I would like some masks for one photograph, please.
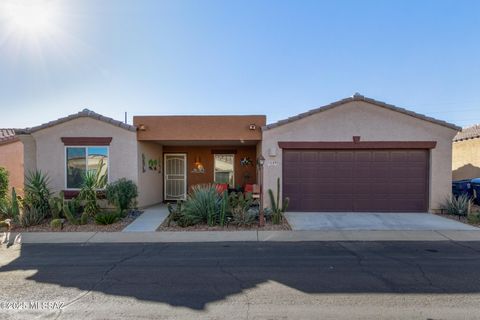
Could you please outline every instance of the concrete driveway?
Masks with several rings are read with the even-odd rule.
[[[432,214],[426,213],[371,213],[349,212],[337,212],[333,213],[319,212],[288,212],[284,214],[293,230],[480,230],[480,229],[466,224]]]

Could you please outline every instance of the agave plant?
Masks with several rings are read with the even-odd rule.
[[[184,204],[183,209],[183,214],[193,223],[206,223],[210,226],[214,226],[217,221],[221,199],[214,185],[210,184],[206,184],[204,185],[196,185],[192,187],[192,190]]]
[[[469,213],[470,209],[472,205],[472,199],[467,195],[463,194],[457,197],[452,196],[451,198],[446,199],[445,203],[444,203],[443,207],[448,213],[452,215],[463,216],[467,216]]]
[[[40,213],[45,215],[49,214],[50,208],[49,200],[52,195],[52,193],[49,187],[50,180],[48,176],[39,170],[38,170],[28,172],[25,178],[24,197],[24,201],[27,207],[33,208]]]

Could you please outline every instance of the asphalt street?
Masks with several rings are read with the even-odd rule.
[[[437,242],[331,242],[239,243],[99,244],[34,244],[0,248],[0,319],[283,319],[480,319],[480,242]]]

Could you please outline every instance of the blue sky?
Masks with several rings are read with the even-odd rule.
[[[87,108],[121,120],[125,110],[131,115],[196,114],[267,114],[269,123],[351,95],[356,92],[463,126],[480,122],[480,1],[392,1],[294,1],[276,0],[216,1],[64,0],[39,0],[42,6],[48,6],[54,14],[48,18],[48,29],[18,30],[18,25],[12,25],[12,16],[0,13],[0,127],[22,127],[36,125]]]

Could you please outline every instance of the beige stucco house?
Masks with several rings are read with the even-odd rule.
[[[18,160],[26,170],[40,169],[51,177],[53,191],[64,191],[68,195],[75,195],[81,183],[81,173],[94,168],[101,162],[107,164],[108,180],[111,182],[123,177],[133,180],[139,187],[138,205],[142,207],[165,201],[184,199],[192,185],[203,183],[217,183],[232,188],[243,189],[250,185],[258,185],[262,191],[264,206],[270,206],[267,196],[268,189],[276,190],[277,179],[281,179],[281,195],[290,198],[290,211],[339,211],[424,212],[436,210],[451,191],[452,139],[460,129],[454,125],[422,115],[356,94],[352,97],[335,102],[288,119],[267,125],[265,115],[231,116],[135,116],[133,125],[107,118],[88,110],[39,126],[15,131],[16,137],[22,143],[23,151]]]
[[[477,124],[470,127],[465,128],[454,137],[453,144],[453,159],[452,163],[453,175],[453,180],[471,179],[480,177],[480,125]]]

